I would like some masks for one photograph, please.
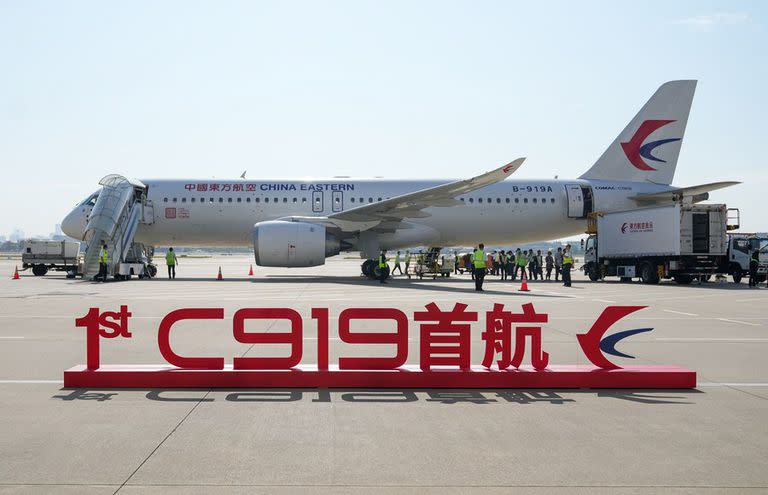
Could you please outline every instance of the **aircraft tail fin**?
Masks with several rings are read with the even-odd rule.
[[[660,86],[654,94],[589,170],[579,178],[587,179],[648,182],[667,185],[672,183],[697,81],[693,80],[669,81]]]

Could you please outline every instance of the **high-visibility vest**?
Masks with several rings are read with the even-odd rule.
[[[521,252],[516,255],[516,264],[523,267],[526,266],[527,261],[526,257],[524,253]]]
[[[379,258],[379,268],[383,268],[387,267],[387,262],[386,264],[387,259],[385,255],[381,254]]]
[[[175,252],[168,251],[165,256],[167,266],[175,266],[176,262]]]
[[[563,256],[563,264],[571,264],[571,266],[574,262],[573,258],[568,254],[567,254]]]
[[[398,264],[400,263],[400,254],[396,254],[395,259],[395,263]]]
[[[99,255],[99,262],[102,263],[107,263],[109,258],[108,251],[107,249],[102,247],[100,250]]]
[[[483,250],[478,249],[473,252],[473,264],[476,269],[485,268],[486,266],[485,258],[485,254]]]
[[[409,263],[411,259],[411,255],[410,253],[406,253],[405,258],[405,262],[408,263]]]

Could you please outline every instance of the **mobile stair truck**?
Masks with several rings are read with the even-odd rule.
[[[619,277],[623,282],[638,277],[646,284],[656,284],[663,278],[671,278],[680,284],[687,284],[696,278],[704,280],[721,271],[728,247],[729,211],[724,204],[678,204],[652,207],[619,212],[595,214],[590,226],[590,235],[587,239],[583,269],[590,279],[594,281],[608,277]]]

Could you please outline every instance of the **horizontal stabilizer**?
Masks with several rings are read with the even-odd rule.
[[[643,204],[658,203],[681,200],[686,197],[697,197],[712,191],[739,184],[741,183],[737,181],[724,181],[699,185],[680,188],[674,188],[663,192],[643,194],[639,194],[629,198]]]

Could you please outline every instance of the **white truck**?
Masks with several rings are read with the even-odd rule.
[[[754,250],[759,250],[759,260],[758,273],[756,279],[757,283],[765,282],[766,276],[766,268],[768,265],[768,233],[730,233],[728,236],[728,252],[727,257],[723,259],[723,265],[720,270],[731,275],[735,283],[740,283],[743,277],[749,276],[749,271],[750,259]]]
[[[583,269],[592,281],[614,276],[626,281],[638,277],[646,284],[656,284],[663,278],[671,278],[680,284],[688,284],[695,278],[703,279],[722,271],[723,260],[726,256],[728,247],[728,209],[723,204],[673,204],[597,215],[596,232],[587,239]]]
[[[80,255],[80,242],[64,240],[60,241],[38,240],[28,240],[25,243],[22,255],[22,265],[24,269],[31,268],[34,276],[43,276],[50,270],[64,271],[76,273],[79,271]]]

